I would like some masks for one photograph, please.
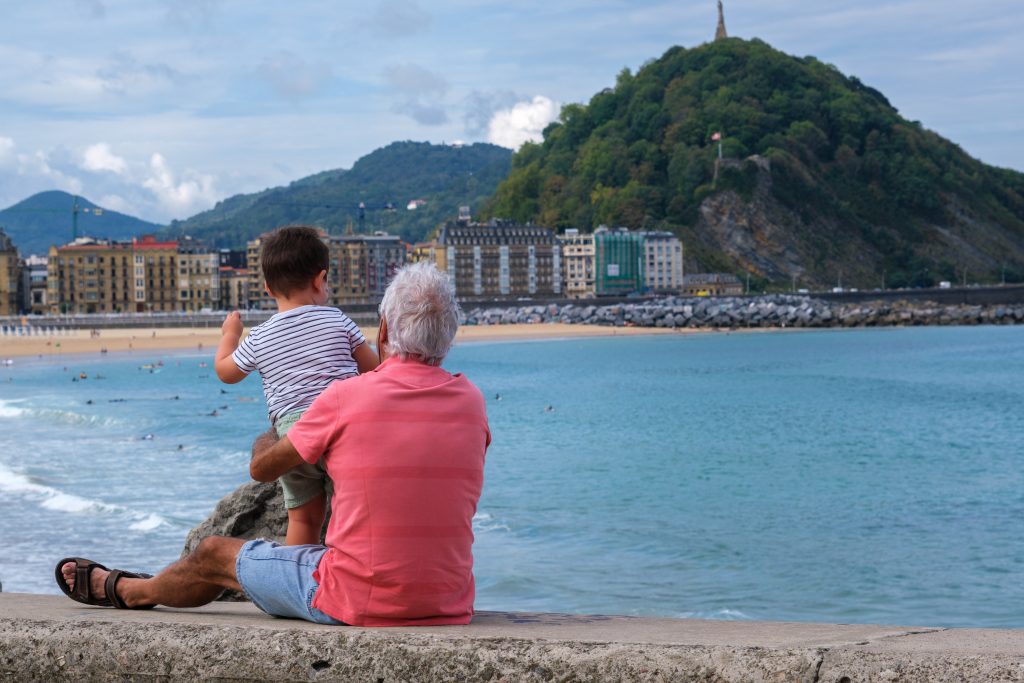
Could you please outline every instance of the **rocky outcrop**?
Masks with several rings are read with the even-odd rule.
[[[280,487],[276,482],[267,483],[249,482],[241,486],[220,501],[208,518],[188,533],[181,557],[191,553],[203,538],[214,535],[227,536],[246,539],[265,538],[282,542],[287,530],[287,516]]]
[[[901,301],[885,302],[839,303],[804,296],[784,295],[768,295],[759,297],[689,298],[671,297],[635,303],[620,303],[608,305],[576,304],[471,309],[465,315],[465,324],[476,325],[551,323],[680,328],[839,327],[1003,324],[1024,324],[1024,305],[944,305]]]

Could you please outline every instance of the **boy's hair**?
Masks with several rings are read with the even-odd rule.
[[[262,245],[261,266],[267,287],[276,295],[288,296],[307,287],[320,272],[329,269],[329,249],[322,241],[319,231],[314,227],[302,225],[292,225],[280,228],[272,232]]]

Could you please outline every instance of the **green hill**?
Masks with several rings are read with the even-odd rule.
[[[440,224],[456,215],[460,204],[478,208],[509,172],[512,152],[504,148],[482,143],[464,146],[433,145],[428,143],[396,142],[360,158],[351,169],[326,171],[294,182],[285,187],[272,188],[253,194],[235,196],[218,203],[214,208],[183,221],[174,221],[163,234],[171,236],[189,234],[219,247],[243,247],[246,241],[269,229],[289,223],[307,223],[322,227],[332,234],[346,231],[350,223],[354,231],[384,229],[409,241],[420,241]],[[408,202],[419,199],[427,203],[414,210],[407,210]],[[360,219],[359,202],[365,203],[364,217]]]
[[[0,212],[0,226],[9,235],[23,257],[32,254],[45,255],[51,245],[67,243],[72,239],[74,196],[63,191],[46,191],[34,195]],[[113,211],[104,209],[79,196],[78,236],[85,236],[114,239],[125,239],[163,229],[161,226]]]
[[[689,269],[751,273],[760,284],[788,288],[795,277],[800,286],[849,285],[867,287],[925,285],[942,279],[979,281],[1024,279],[1024,174],[985,165],[919,123],[903,119],[882,94],[813,57],[797,58],[779,52],[760,40],[725,39],[691,49],[674,47],[633,74],[624,69],[613,88],[595,94],[588,104],[567,105],[538,144],[525,144],[513,158],[513,168],[483,212],[560,228],[592,228],[602,224],[674,230],[684,241]],[[714,133],[721,131],[725,158],[716,171]]]

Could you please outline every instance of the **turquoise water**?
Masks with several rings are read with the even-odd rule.
[[[963,626],[1024,627],[1024,327],[970,327],[642,337],[462,345],[445,364],[473,379],[486,395],[494,442],[488,454],[485,491],[475,523],[479,609],[495,609]],[[177,557],[186,531],[247,476],[248,445],[266,420],[257,379],[231,387],[220,386],[203,356],[189,354],[70,359],[59,365],[25,362],[0,370],[0,574],[4,590],[53,593],[52,564],[63,555],[79,554],[134,569],[157,570]],[[163,361],[153,372],[138,366]]]

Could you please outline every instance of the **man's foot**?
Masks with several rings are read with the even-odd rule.
[[[89,587],[88,592],[95,600],[106,600],[105,582],[110,571],[100,565],[96,565],[88,574]],[[75,589],[76,575],[78,564],[74,561],[67,561],[59,568],[69,591],[74,593]]]
[[[150,575],[109,569],[98,563],[82,558],[73,557],[60,560],[55,569],[55,577],[59,587],[69,598],[87,605],[109,607],[115,607],[121,609],[149,609],[155,605],[149,604],[130,604],[117,591],[118,583],[123,579],[148,579]]]

